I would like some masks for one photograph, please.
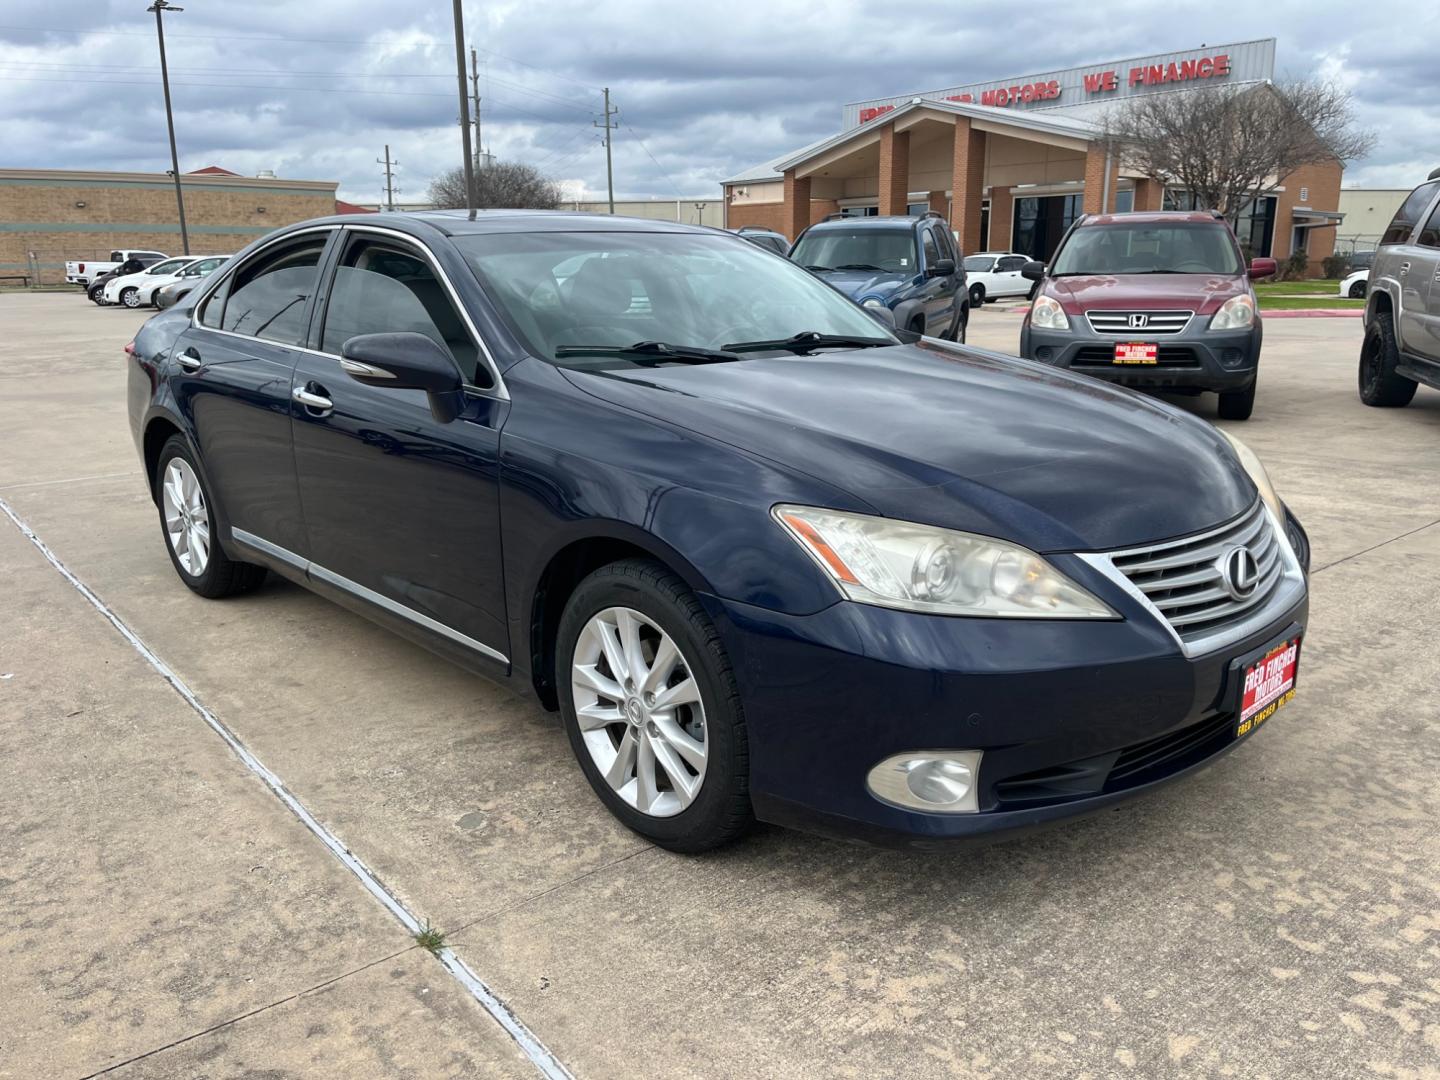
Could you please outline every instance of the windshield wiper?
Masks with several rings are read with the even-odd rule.
[[[646,340],[627,346],[593,345],[562,345],[555,349],[555,358],[585,355],[642,358],[639,362],[649,361],[649,366],[667,362],[694,364],[725,362],[739,360],[738,356],[732,352],[715,350],[692,346],[674,345],[665,342]]]
[[[848,264],[841,264],[834,269],[841,270],[881,271],[882,268],[871,264],[859,263],[852,263]]]
[[[818,348],[833,347],[867,348],[892,346],[897,343],[892,338],[839,334],[824,334],[814,331],[803,331],[785,339],[763,340],[728,344],[722,347],[732,353],[771,351],[790,351],[798,353],[806,353]]]
[[[836,268],[815,264],[806,264],[805,269],[814,272],[829,272]]]

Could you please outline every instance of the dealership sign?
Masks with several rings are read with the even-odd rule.
[[[1008,108],[1051,108],[1176,89],[1216,82],[1249,82],[1273,79],[1275,38],[1138,58],[1056,72],[857,103],[845,107],[845,123],[848,128],[874,119],[917,97],[931,100],[969,103]]]

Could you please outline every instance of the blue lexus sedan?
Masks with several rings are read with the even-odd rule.
[[[800,267],[721,231],[606,216],[492,210],[327,218],[284,228],[250,245],[179,305],[148,320],[128,349],[130,417],[169,555],[181,582],[205,598],[243,594],[275,572],[489,677],[526,687],[561,718],[582,773],[606,807],[628,827],[670,850],[698,852],[733,840],[757,819],[842,837],[923,846],[1023,829],[1100,808],[1202,766],[1247,738],[1293,697],[1307,610],[1308,539],[1250,451],[1197,418],[1129,391],[1027,361],[891,330]]]

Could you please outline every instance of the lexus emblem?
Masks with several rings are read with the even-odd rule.
[[[1222,555],[1218,566],[1224,587],[1234,600],[1243,600],[1254,594],[1259,582],[1259,567],[1249,549],[1243,546],[1237,546],[1230,549]]]
[[[1148,325],[1148,315],[1141,313],[1131,313],[1128,317],[1128,327],[1132,329],[1145,329]]]

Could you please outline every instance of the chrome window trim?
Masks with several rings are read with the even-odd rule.
[[[462,378],[464,392],[505,401],[511,398],[493,356],[447,274],[426,244],[410,234],[377,226],[335,223],[329,225],[313,226],[286,233],[252,252],[246,263],[279,243],[314,232],[370,232],[407,241],[419,249],[442,283],[461,316],[495,382],[492,388],[475,386]],[[213,293],[244,264],[212,271],[202,294],[191,307],[190,328],[251,341],[266,341],[281,348],[290,348],[310,355],[324,357],[338,362],[343,358],[339,355],[298,345],[292,345],[207,326],[198,321],[200,311]]]
[[[336,587],[404,619],[479,653],[487,658],[509,666],[509,660],[504,654],[436,620],[304,558],[259,536],[242,529],[231,527],[231,535],[236,542],[276,559],[311,577]]]
[[[1171,544],[1196,543],[1225,532],[1234,526],[1237,518],[1199,533],[1160,542],[1103,553],[1077,552],[1076,557],[1103,575],[1144,608],[1166,630],[1186,658],[1196,658],[1221,650],[1253,634],[1304,598],[1307,588],[1304,574],[1283,527],[1268,506],[1263,506],[1264,514],[1274,532],[1283,565],[1281,576],[1271,596],[1252,610],[1246,619],[1207,635],[1185,641],[1159,608],[1112,562],[1113,558],[1150,551]]]

